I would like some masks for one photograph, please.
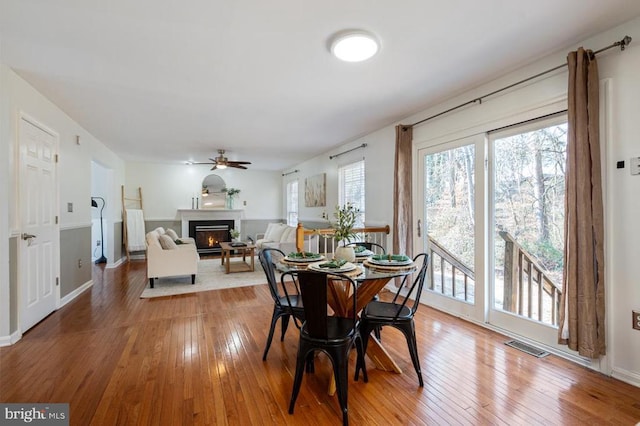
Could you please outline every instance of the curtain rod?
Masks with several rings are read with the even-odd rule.
[[[483,99],[517,86],[567,66],[567,64],[565,63],[552,68],[511,84],[499,89],[456,106],[439,113],[426,118],[409,125],[404,126],[403,130],[413,127],[461,108],[471,104],[477,103],[481,104]],[[626,35],[623,39],[592,53],[595,55],[615,47],[620,46],[620,50],[624,51],[626,46],[630,44],[632,40],[631,36]]]
[[[358,149],[367,147],[367,144],[365,143],[362,144],[356,147],[342,152],[334,155],[329,156],[330,161],[331,160],[338,157],[342,155],[353,151]]]
[[[282,172],[282,176],[286,176],[291,174],[299,172],[299,169],[295,169],[295,170],[289,172],[283,173]]]

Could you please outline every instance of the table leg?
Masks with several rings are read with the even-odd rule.
[[[224,255],[226,258],[225,269],[225,273],[228,274],[230,273],[230,250],[225,250]]]
[[[251,270],[252,272],[255,271],[255,249],[251,248],[253,249],[250,249],[251,265]]]

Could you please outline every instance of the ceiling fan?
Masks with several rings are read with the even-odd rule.
[[[225,155],[224,157],[225,150],[221,149],[218,149],[218,156],[213,158],[209,158],[210,162],[202,163],[194,162],[189,164],[213,164],[211,170],[222,169],[229,167],[241,169],[247,169],[246,165],[251,164],[251,162],[243,161],[230,161]]]

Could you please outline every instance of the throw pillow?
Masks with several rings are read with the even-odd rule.
[[[166,229],[165,233],[171,237],[171,239],[175,241],[178,240],[178,236],[176,232],[172,229]]]
[[[164,234],[159,237],[159,241],[162,248],[165,250],[177,249],[177,245],[175,243],[171,238],[169,235]]]

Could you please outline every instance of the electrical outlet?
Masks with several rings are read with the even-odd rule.
[[[633,320],[632,324],[632,328],[636,330],[640,330],[640,311],[632,311]]]
[[[82,268],[82,259],[78,259],[78,268]]]

